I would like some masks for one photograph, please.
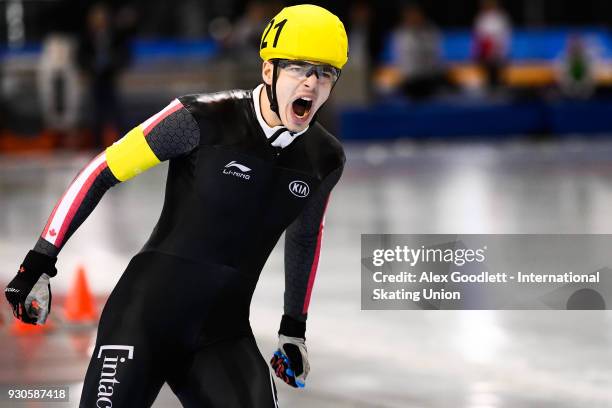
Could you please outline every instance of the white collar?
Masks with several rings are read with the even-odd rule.
[[[287,146],[300,135],[304,133],[308,130],[308,126],[304,130],[297,133],[293,133],[288,130],[282,125],[271,127],[266,123],[262,115],[260,105],[260,95],[264,85],[260,83],[252,92],[253,101],[256,115],[259,123],[264,133],[268,139],[280,130],[284,129],[284,131],[273,141],[272,146],[284,148]]]

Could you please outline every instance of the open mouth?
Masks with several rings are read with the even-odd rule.
[[[299,98],[293,102],[292,105],[293,110],[295,114],[298,118],[303,118],[307,116],[311,109],[312,105],[312,101],[308,98]]]

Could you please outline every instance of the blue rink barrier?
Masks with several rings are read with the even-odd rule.
[[[512,39],[510,43],[509,60],[514,61],[552,61],[561,56],[571,36],[580,36],[599,58],[606,59],[612,58],[612,32],[606,28],[592,27],[564,27],[560,26],[543,28],[517,28],[512,31]],[[130,45],[135,61],[148,61],[153,58],[186,59],[207,59],[217,57],[221,51],[221,45],[211,38],[183,39],[173,38],[163,38],[141,39],[135,38]],[[447,29],[442,31],[441,48],[441,55],[443,60],[449,62],[470,62],[473,58],[473,34],[471,29]],[[0,44],[0,58],[21,55],[38,55],[41,51],[42,47],[40,42],[29,42],[19,48],[10,48],[5,44]],[[389,62],[393,59],[391,45],[387,37],[382,53],[379,57],[382,62]]]
[[[550,133],[557,134],[582,133],[588,134],[612,132],[612,100],[592,100],[590,101],[569,101],[554,103],[548,107],[548,116]]]
[[[340,114],[340,131],[343,139],[362,140],[403,138],[401,137],[422,138],[441,137],[445,138],[473,136],[498,137],[531,134],[612,133],[612,99],[608,100],[576,101],[562,101],[551,103],[541,101],[496,103],[464,104],[434,103],[394,106],[374,106],[367,108],[352,108],[343,110]]]
[[[589,27],[572,28],[568,27],[548,27],[550,28],[533,29],[518,28],[513,30],[510,44],[509,57],[510,61],[551,61],[561,56],[566,48],[568,39],[573,36],[578,36],[602,59],[612,58],[612,36],[609,30],[603,28]],[[461,62],[471,61],[473,57],[473,34],[470,30],[444,30],[442,41],[442,57],[444,61]],[[384,57],[391,58],[389,49],[385,49]]]

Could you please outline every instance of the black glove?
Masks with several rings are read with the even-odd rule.
[[[49,281],[49,277],[54,277],[57,273],[55,266],[56,258],[30,250],[20,267],[16,276],[7,286],[5,290],[5,294],[8,301],[12,306],[14,316],[26,323],[35,324],[44,324],[51,309],[51,302],[52,296]]]
[[[307,351],[305,343],[305,323],[296,320],[286,315],[283,315],[279,332],[279,342],[277,351],[274,354],[270,362],[276,376],[292,387],[301,388],[305,387],[305,381],[310,369],[308,361]]]

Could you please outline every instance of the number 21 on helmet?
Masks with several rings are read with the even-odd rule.
[[[344,66],[348,59],[348,44],[347,35],[343,24],[337,16],[322,7],[306,4],[283,8],[270,22],[263,33],[260,44],[260,56],[264,61],[274,59],[303,60],[328,64],[340,69]]]
[[[260,44],[260,56],[263,61],[284,59],[315,62],[330,65],[341,70],[348,60],[348,41],[346,32],[343,24],[338,17],[324,8],[315,5],[303,4],[283,8],[269,23],[263,32]],[[277,64],[275,62],[274,75],[272,86],[266,86],[270,99],[272,110],[278,113],[278,109],[275,92]]]

